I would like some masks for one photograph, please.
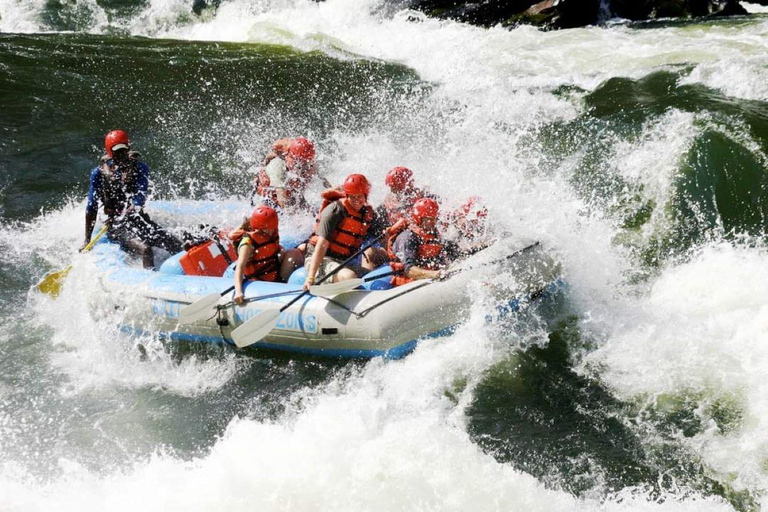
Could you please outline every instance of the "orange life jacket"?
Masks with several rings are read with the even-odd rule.
[[[332,258],[346,259],[360,248],[373,219],[373,215],[370,207],[366,204],[357,212],[347,205],[346,201],[338,200],[344,208],[344,216],[335,230],[331,235],[329,241],[329,245],[326,254]],[[317,217],[313,232],[309,242],[311,245],[316,246],[318,238],[317,232],[322,211],[329,203],[324,202],[323,208]]]
[[[238,246],[238,252],[243,243],[249,243],[253,248],[253,253],[250,259],[245,265],[243,269],[243,274],[246,279],[253,279],[261,281],[269,281],[274,282],[279,280],[279,271],[280,267],[279,254],[280,248],[278,232],[271,238],[260,236],[253,232],[246,232],[241,229],[230,233],[230,237]]]
[[[271,186],[271,180],[266,172],[262,167],[257,174],[256,191],[257,195],[271,200],[275,204],[277,204],[277,193],[275,187]],[[288,194],[287,189],[286,192]]]
[[[229,240],[226,231],[222,230],[210,240],[204,243],[192,247],[178,260],[186,275],[205,276],[213,276],[218,277],[222,276],[230,263],[236,260],[237,256],[234,245]]]
[[[416,237],[417,244],[416,251],[416,261],[415,266],[428,270],[439,270],[444,263],[445,258],[444,245],[442,240],[437,230],[429,232],[423,230],[414,225],[407,226]],[[404,263],[399,260],[393,250],[393,245],[396,238],[404,229],[400,229],[392,234],[388,239],[387,250],[390,260],[390,265],[394,273],[391,279],[392,286],[398,286],[414,281],[405,275],[404,268]]]

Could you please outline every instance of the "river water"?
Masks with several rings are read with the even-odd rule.
[[[231,0],[197,18],[186,0],[64,1],[0,0],[0,510],[756,510],[768,505],[768,259],[764,238],[768,222],[768,15],[681,23],[621,24],[544,33],[532,28],[485,29],[429,19],[382,0]],[[148,208],[160,222],[176,227],[196,222],[233,223],[248,209],[249,170],[277,137],[305,134],[317,141],[321,167],[333,182],[352,172],[365,172],[374,182],[373,200],[382,199],[385,171],[398,164],[415,169],[417,182],[458,203],[472,193],[483,196],[497,225],[514,237],[538,239],[562,264],[568,290],[530,310],[490,326],[483,318],[489,299],[478,285],[475,312],[453,335],[422,343],[403,361],[338,362],[175,343],[121,334],[109,314],[99,314],[99,286],[87,257],[79,255],[87,180],[108,130],[124,128],[153,170],[154,198],[206,212],[186,219]],[[58,302],[30,291],[41,275],[76,262]]]

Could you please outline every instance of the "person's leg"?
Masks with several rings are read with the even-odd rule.
[[[385,249],[374,247],[370,247],[365,252],[361,262],[361,266],[366,272],[371,271],[389,262],[389,257]]]
[[[148,245],[138,238],[127,239],[121,246],[128,252],[140,255],[142,258],[143,268],[150,270],[155,270],[154,259],[154,255],[152,250],[152,246]]]
[[[358,277],[357,273],[353,270],[345,267],[333,276],[332,282],[339,282],[354,279]]]
[[[140,256],[142,259],[143,267],[147,269],[154,269],[154,257],[151,246],[145,243],[137,235],[138,228],[125,217],[113,223],[108,234],[111,240],[120,244],[122,250],[130,254]]]
[[[286,249],[281,252],[280,257],[281,264],[279,273],[282,281],[287,282],[294,270],[303,265],[304,261],[303,255],[299,250],[294,248],[295,249]]]
[[[143,212],[137,216],[134,216],[136,225],[139,232],[137,233],[144,242],[152,246],[162,248],[172,254],[177,254],[183,250],[183,245],[181,241],[159,225],[150,219],[149,215]]]

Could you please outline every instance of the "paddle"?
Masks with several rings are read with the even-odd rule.
[[[306,295],[311,293],[312,288],[322,293],[317,287],[312,287],[305,291],[277,310],[273,309],[265,311],[253,317],[232,331],[231,335],[236,344],[240,349],[251,345],[262,339],[276,327],[281,313]],[[338,266],[337,268],[325,275],[315,286],[318,286],[344,268],[353,260],[389,233],[385,230],[383,233],[361,248]],[[363,280],[356,280],[355,287],[359,286]]]
[[[395,274],[397,271],[390,271],[388,272],[376,275],[370,277],[347,280],[336,283],[311,286],[309,291],[312,295],[329,298],[354,289],[365,283]]]
[[[358,287],[365,282],[362,278],[353,279],[342,281],[335,283],[314,285],[310,286],[309,291],[311,295],[327,298],[346,292]]]
[[[210,317],[213,309],[217,306],[220,299],[225,295],[235,289],[235,285],[233,285],[221,292],[214,292],[180,309],[179,316],[179,324],[186,324]]]
[[[37,289],[41,292],[50,295],[55,298],[59,295],[62,286],[68,274],[74,266],[70,265],[68,267],[62,270],[54,272],[50,272],[45,275],[37,285]],[[96,243],[107,231],[109,229],[105,224],[84,248],[79,252],[89,252]]]
[[[447,279],[452,276],[464,271],[494,265],[512,259],[521,254],[531,249],[540,245],[541,242],[537,241],[506,256],[498,259],[472,266],[459,268],[449,271],[440,279],[441,281]]]
[[[186,324],[208,318],[213,315],[214,310],[218,308],[221,297],[234,290],[234,285],[221,292],[217,292],[207,295],[187,306],[181,308],[179,316],[179,324]],[[354,286],[339,287],[338,285],[347,283],[347,281],[325,285],[316,285],[311,287],[310,293],[322,297],[331,297],[338,294],[352,289],[363,283],[362,279],[349,280]],[[249,298],[245,299],[246,303],[264,299],[296,293],[300,293],[300,290],[291,290],[293,291],[282,292]]]

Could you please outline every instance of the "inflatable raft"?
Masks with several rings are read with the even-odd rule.
[[[475,295],[492,296],[497,305],[487,316],[492,319],[515,311],[533,299],[552,293],[561,285],[557,267],[538,244],[530,244],[513,256],[493,264],[483,260],[481,253],[463,263],[465,270],[444,281],[421,280],[394,288],[389,285],[389,277],[375,277],[389,272],[388,266],[372,272],[360,288],[327,298],[307,295],[280,313],[276,325],[254,347],[340,358],[403,357],[414,349],[420,339],[444,335],[468,318]],[[233,293],[226,293],[205,317],[185,325],[179,321],[182,309],[213,293],[219,293],[233,286],[232,267],[221,277],[182,275],[178,255],[166,261],[159,272],[147,271],[128,264],[124,253],[113,243],[101,243],[93,249],[103,289],[116,309],[122,310],[120,328],[129,333],[154,333],[165,339],[213,343],[234,344],[232,332],[249,320],[266,311],[279,309],[298,296],[304,279],[304,269],[298,269],[288,283],[248,282],[243,289],[248,302],[240,307],[233,304]],[[493,281],[502,266],[507,279],[503,286]]]

